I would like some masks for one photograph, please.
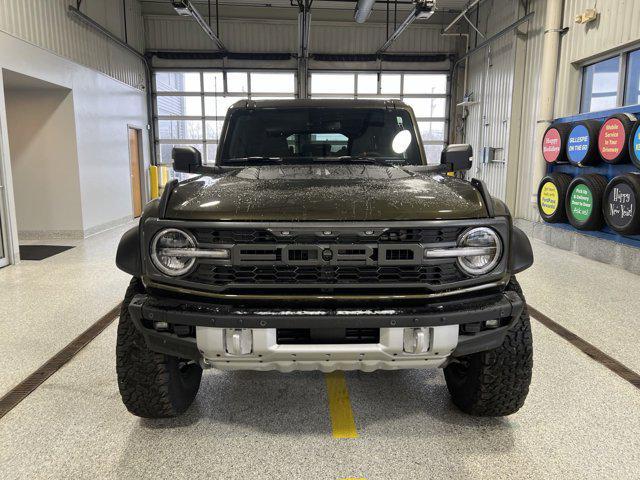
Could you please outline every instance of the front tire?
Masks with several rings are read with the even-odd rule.
[[[533,355],[532,334],[526,304],[520,317],[508,331],[501,346],[492,350],[472,354],[457,358],[457,362],[449,364],[444,370],[445,380],[453,402],[462,412],[477,416],[504,416],[516,413],[523,405],[528,393],[532,375]],[[507,288],[519,294],[524,301],[521,288],[514,277]]]
[[[147,418],[166,418],[176,416],[183,412],[191,405],[198,391],[203,369],[195,363],[149,350],[143,336],[133,323],[128,310],[128,306],[136,294],[144,293],[144,288],[139,278],[133,278],[127,290],[122,306],[117,335],[116,356],[116,366],[119,390],[124,404],[130,412],[137,416]]]

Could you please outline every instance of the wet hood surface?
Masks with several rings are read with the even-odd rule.
[[[181,183],[174,190],[167,205],[166,218],[185,220],[247,221],[352,221],[457,219],[486,217],[486,210],[479,192],[467,182],[455,178],[434,174],[415,173],[401,168],[372,165],[312,165],[296,166],[275,166],[249,167],[214,176],[203,175]]]

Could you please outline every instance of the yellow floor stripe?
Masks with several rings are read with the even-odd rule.
[[[325,374],[329,403],[329,407],[332,424],[333,438],[358,438],[358,434],[356,428],[351,407],[345,376],[343,371],[337,371]]]

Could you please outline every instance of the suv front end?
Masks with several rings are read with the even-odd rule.
[[[503,415],[518,409],[527,393],[519,388],[515,407],[479,406],[478,401],[464,407],[470,386],[459,380],[461,366],[483,353],[500,350],[510,332],[527,322],[524,298],[513,275],[529,267],[533,260],[528,238],[513,225],[505,204],[489,196],[481,181],[467,182],[437,172],[424,176],[419,165],[414,171],[364,162],[361,166],[281,166],[253,167],[168,183],[161,199],[148,204],[138,226],[124,235],[117,253],[118,267],[135,277],[122,310],[146,349],[164,359],[178,359],[177,368],[190,372],[211,367],[222,370],[319,370],[324,371],[423,368],[444,368],[455,403],[469,413]],[[170,416],[182,410],[170,402],[159,411],[125,400],[132,385],[122,364],[119,386],[129,410],[141,416]],[[523,365],[530,378],[530,351]],[[357,191],[349,199],[343,197],[350,191]],[[425,154],[416,142],[417,153]]]

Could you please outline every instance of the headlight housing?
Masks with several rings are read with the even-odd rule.
[[[457,262],[461,270],[469,275],[476,276],[485,274],[491,271],[499,262],[501,258],[503,249],[502,242],[496,231],[487,227],[476,227],[465,231],[460,237],[458,241],[458,248],[468,249],[470,254],[465,256],[459,256]]]
[[[195,240],[187,233],[181,230],[173,228],[167,228],[157,233],[154,237],[151,243],[151,258],[155,267],[163,273],[170,276],[180,276],[185,274],[192,268],[196,261],[196,259],[193,255],[181,256],[174,250],[179,249],[188,249],[186,253],[190,250],[195,250],[196,244]]]

